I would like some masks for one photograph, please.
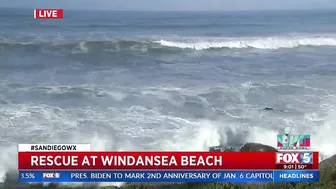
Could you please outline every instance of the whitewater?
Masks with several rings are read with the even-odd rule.
[[[154,41],[164,46],[171,47],[192,49],[199,50],[222,48],[231,48],[229,49],[238,48],[236,49],[243,48],[270,49],[291,48],[302,46],[336,46],[336,38],[330,37],[305,37],[299,36],[301,37],[266,37],[268,38],[259,37],[243,39],[230,39],[204,40],[184,42],[182,41],[168,41],[166,40]]]
[[[285,48],[294,48],[302,46],[309,46],[313,47],[324,46],[336,46],[336,38],[335,34],[326,34],[322,35],[317,35],[297,36],[293,35],[265,37],[261,36],[250,38],[245,37],[235,38],[211,37],[181,37],[177,38],[170,37],[166,37],[166,39],[155,39],[155,37],[126,39],[128,38],[112,38],[101,37],[94,40],[89,38],[75,39],[71,41],[60,38],[49,42],[48,39],[39,39],[33,38],[28,41],[15,41],[5,38],[0,39],[0,46],[3,50],[8,49],[32,49],[32,50],[44,53],[52,51],[62,53],[86,53],[103,51],[114,52],[125,52],[129,51],[154,53],[161,49],[168,51],[176,48],[175,54],[180,49],[202,50],[219,49],[225,50],[226,49],[247,49],[245,48],[256,49],[273,50]]]
[[[98,12],[68,12],[65,20],[39,21],[31,19],[31,10],[21,10],[20,14],[11,9],[1,9],[0,15],[0,98],[0,178],[17,167],[17,143],[90,143],[93,150],[134,151],[207,151],[209,147],[221,144],[238,148],[247,142],[257,142],[275,147],[277,131],[290,126],[296,133],[311,134],[312,150],[320,151],[322,160],[336,154],[335,124],[336,120],[336,25],[331,21],[336,19],[335,12],[310,12],[208,13],[180,13],[108,12],[102,17]],[[273,108],[265,112],[266,107]]]

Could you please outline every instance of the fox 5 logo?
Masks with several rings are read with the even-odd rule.
[[[300,163],[303,164],[312,164],[313,162],[313,157],[312,153],[300,153]]]
[[[308,153],[288,152],[278,152],[276,156],[276,163],[279,164],[312,164],[313,158],[312,153]]]
[[[45,178],[60,178],[60,173],[43,173],[42,177]]]

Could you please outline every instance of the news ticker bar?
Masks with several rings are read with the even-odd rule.
[[[252,171],[50,171],[44,170],[46,171],[19,171],[19,182],[48,182],[52,183],[69,182],[247,182],[251,183],[262,182],[319,182],[319,170],[274,170]]]

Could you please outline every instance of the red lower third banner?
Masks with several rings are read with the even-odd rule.
[[[45,169],[54,170],[109,170],[147,170],[151,169],[162,170],[190,170],[194,169],[203,170],[253,170],[295,169],[318,169],[318,161],[319,159],[318,152],[91,152],[18,152],[18,170],[41,170]]]

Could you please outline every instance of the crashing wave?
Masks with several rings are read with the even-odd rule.
[[[155,42],[168,47],[173,47],[185,49],[191,49],[200,50],[222,48],[226,48],[235,49],[245,48],[268,49],[293,48],[301,46],[336,46],[336,38],[330,37],[267,37],[269,38],[262,37],[257,38],[249,38],[243,39],[245,38],[226,39],[210,40],[188,41],[178,41],[160,40]]]
[[[83,39],[79,41],[26,41],[0,40],[0,50],[7,49],[26,49],[33,53],[35,51],[40,52],[55,52],[72,53],[76,54],[81,53],[87,53],[106,52],[110,53],[117,52],[138,52],[143,53],[154,52],[171,51],[175,53],[183,49],[196,50],[219,49],[225,48],[230,49],[243,49],[250,48],[272,50],[284,48],[295,48],[301,46],[336,46],[336,37],[331,35],[332,36],[289,36],[281,37],[277,36],[271,37],[260,37],[248,38],[244,37],[240,38],[203,38],[197,40],[191,37],[174,39],[170,38],[164,39],[113,39],[91,40]]]

